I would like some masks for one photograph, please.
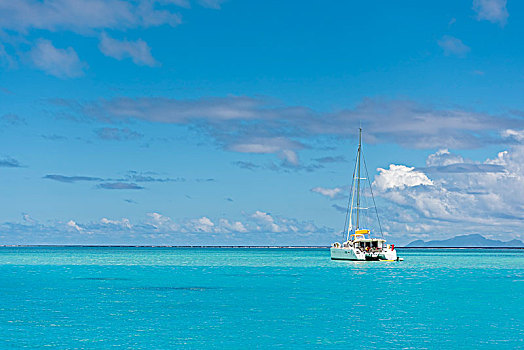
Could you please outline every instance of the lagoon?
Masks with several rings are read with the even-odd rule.
[[[350,348],[356,349],[429,348],[518,348],[524,345],[524,250],[486,249],[398,249],[403,262],[356,262],[330,261],[328,249],[261,249],[126,247],[0,247],[0,348],[123,349],[210,348]]]

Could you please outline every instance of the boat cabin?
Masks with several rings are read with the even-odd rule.
[[[370,238],[368,239],[363,239],[356,241],[354,241],[354,245],[356,248],[360,248],[361,250],[376,249],[382,249],[383,247],[383,243],[386,241],[383,239],[374,239]]]
[[[384,239],[376,238],[370,238],[370,230],[362,230],[356,230],[355,233],[350,235],[350,241],[346,242],[345,246],[352,244],[355,248],[359,248],[364,251],[369,250],[378,250],[382,249],[385,241]],[[368,238],[365,237],[368,236]]]

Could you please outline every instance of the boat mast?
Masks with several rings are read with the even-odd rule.
[[[350,198],[348,202],[348,211],[346,214],[346,219],[347,221],[347,216],[349,213],[349,222],[346,241],[349,241],[350,239],[351,232],[353,228],[352,223],[354,203],[355,191],[356,190],[355,183],[357,167],[357,160],[355,157],[355,166],[352,177],[351,190]]]
[[[359,143],[357,161],[358,170],[357,171],[357,198],[356,215],[357,213],[356,220],[356,230],[360,229],[359,228],[359,219],[360,199],[360,172],[361,152],[361,138],[362,128],[359,128]]]

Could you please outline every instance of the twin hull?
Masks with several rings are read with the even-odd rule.
[[[356,250],[351,247],[341,247],[339,248],[335,247],[331,247],[330,251],[332,260],[351,260],[355,261],[376,260],[397,260],[396,250],[391,250],[389,249],[376,252],[364,252],[360,250]]]

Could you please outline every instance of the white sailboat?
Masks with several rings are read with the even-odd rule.
[[[348,204],[348,211],[346,217],[346,224],[349,215],[349,224],[347,225],[346,238],[344,243],[335,242],[332,246],[330,250],[332,260],[374,261],[398,261],[403,259],[398,257],[394,245],[387,244],[385,238],[373,238],[371,234],[371,230],[361,227],[361,221],[360,210],[370,209],[361,207],[361,180],[368,180],[372,199],[378,223],[380,227],[380,221],[376,207],[366,166],[366,178],[361,178],[361,165],[363,158],[361,137],[363,129],[359,128],[359,142],[354,173],[351,187],[350,200]],[[356,221],[356,227],[352,225],[354,217],[352,213],[355,213]],[[382,230],[380,229],[382,235]]]

